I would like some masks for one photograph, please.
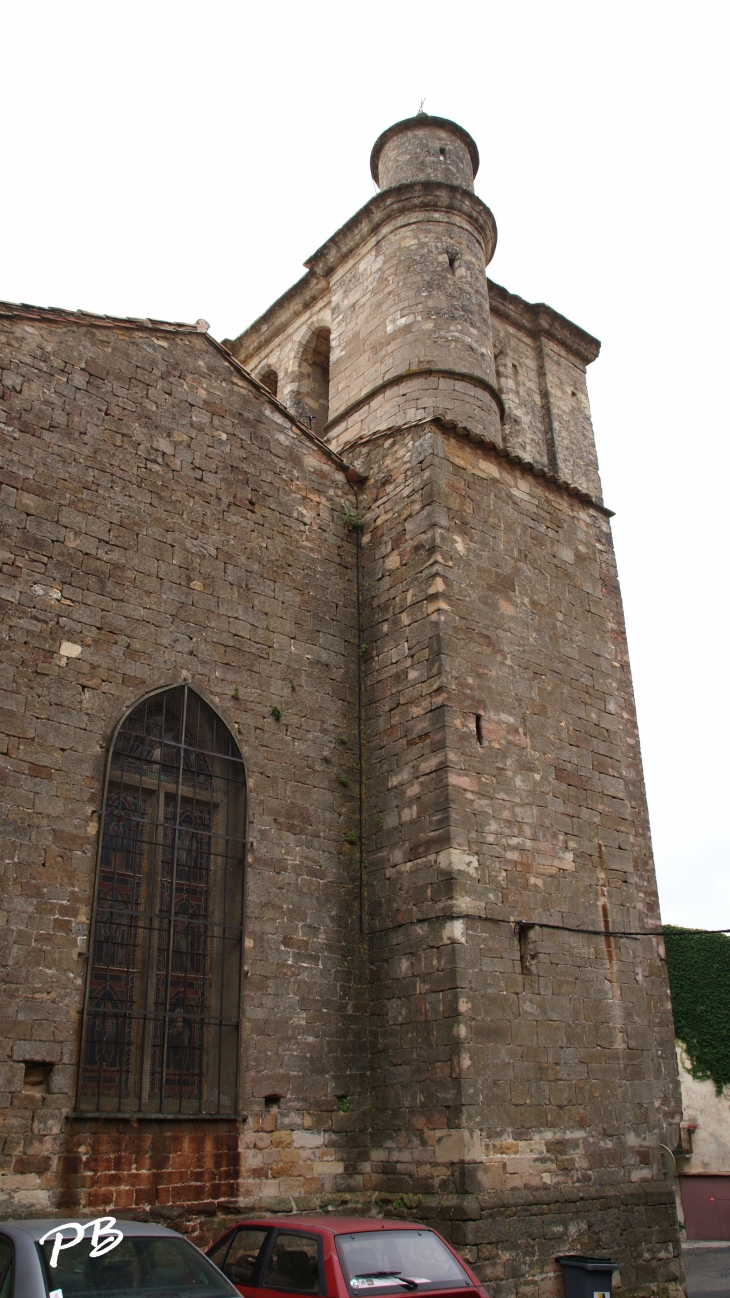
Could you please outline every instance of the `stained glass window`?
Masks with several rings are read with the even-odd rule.
[[[120,724],[109,757],[89,958],[89,971],[79,1079],[78,1110],[82,1112],[183,1115],[236,1113],[237,1102],[244,893],[246,788],[243,761],[233,736],[215,712],[187,684],[154,694],[135,707]]]

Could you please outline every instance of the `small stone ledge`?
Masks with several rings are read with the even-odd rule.
[[[380,394],[395,386],[416,379],[420,380],[430,377],[448,378],[456,382],[469,384],[486,392],[496,405],[501,423],[505,421],[505,407],[502,397],[494,385],[480,375],[437,367],[419,367],[397,373],[377,385],[336,414],[324,427],[323,432],[327,434]],[[432,420],[440,417],[431,415]]]
[[[498,1191],[468,1196],[470,1200],[476,1199],[483,1213],[492,1213],[496,1208],[508,1211],[514,1209],[541,1212],[557,1204],[566,1205],[586,1203],[603,1208],[617,1209],[640,1206],[655,1207],[665,1204],[674,1205],[675,1201],[673,1188],[669,1184],[646,1181],[642,1183],[630,1183],[611,1186],[590,1186],[572,1185],[537,1187],[527,1190]]]
[[[245,1113],[231,1114],[187,1114],[145,1113],[141,1112],[131,1113],[112,1113],[72,1111],[66,1115],[67,1120],[78,1126],[86,1122],[97,1123],[101,1121],[112,1123],[141,1125],[147,1122],[156,1123],[224,1123],[236,1125],[244,1125],[249,1115]]]
[[[585,491],[519,455],[500,446],[487,436],[440,416],[431,416],[424,419],[364,434],[348,443],[344,449],[349,454],[366,449],[373,441],[390,436],[396,436],[413,429],[436,426],[441,433],[458,437],[473,442],[489,453],[519,467],[536,478],[540,478],[562,493],[568,495],[593,508],[609,519],[616,513]]]

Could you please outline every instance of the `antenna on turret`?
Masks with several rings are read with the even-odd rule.
[[[421,114],[425,115],[423,106],[425,102],[425,97],[421,100],[417,115],[421,115]]]

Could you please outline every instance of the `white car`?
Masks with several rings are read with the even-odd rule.
[[[114,1219],[108,1216],[84,1221],[65,1219],[0,1221],[0,1298],[232,1298],[239,1298],[237,1289],[199,1249],[177,1233],[159,1225]]]

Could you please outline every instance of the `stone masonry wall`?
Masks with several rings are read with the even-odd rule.
[[[497,405],[488,390],[467,381],[474,376],[493,386],[495,377],[488,294],[484,271],[487,255],[483,233],[469,211],[438,211],[433,200],[441,197],[440,186],[432,198],[428,186],[414,187],[419,210],[396,211],[332,273],[332,342],[330,396],[331,440],[339,447],[365,431],[400,424],[420,415],[411,412],[437,396],[438,412],[472,424],[500,440]],[[450,381],[446,389],[417,372],[429,367],[465,375],[464,383]],[[406,373],[411,376],[384,390],[378,397],[348,414],[350,404]]]
[[[332,1208],[418,1217],[445,1229],[488,1282],[493,1298],[559,1298],[558,1252],[607,1251],[617,1258],[626,1298],[679,1298],[681,1278],[674,1195],[662,1172],[660,1141],[675,1145],[680,1102],[638,738],[608,513],[602,505],[585,376],[599,343],[545,305],[526,303],[485,279],[497,236],[493,216],[470,189],[477,147],[462,128],[422,114],[383,133],[371,160],[384,187],[307,261],[308,274],[225,350],[196,327],[0,306],[0,547],[3,655],[0,682],[0,777],[5,795],[0,924],[0,1215],[108,1210],[174,1221],[204,1242],[236,1214]],[[239,1114],[221,1120],[78,1116],[74,1097],[106,757],[116,722],[144,695],[185,681],[218,711],[241,747],[250,785]],[[278,374],[277,400],[258,381],[270,365]]]
[[[413,121],[406,132],[391,129],[380,136],[371,153],[371,173],[381,189],[426,179],[443,182],[473,191],[473,183],[477,162],[475,146],[472,141],[471,150],[462,132],[455,131],[438,119],[420,115],[423,120]]]
[[[403,1196],[409,1210],[460,1223],[455,1235],[479,1264],[495,1298],[559,1292],[556,1251],[615,1250],[629,1293],[676,1294],[680,1271],[672,1191],[663,1178],[658,1141],[672,1142],[679,1116],[668,990],[660,939],[622,940],[602,936],[605,928],[651,929],[658,917],[630,678],[608,523],[604,513],[464,437],[425,425],[361,445],[357,465],[371,474],[361,492],[365,586],[368,915],[371,946],[372,1188]],[[540,922],[599,930],[596,936],[540,928]],[[523,1231],[525,1215],[540,1218],[526,1248]],[[515,933],[517,919],[535,926]]]
[[[601,489],[586,380],[586,365],[597,358],[600,346],[596,340],[546,306],[529,304],[490,281],[489,290],[494,339],[497,383],[505,408],[503,435],[506,448],[601,501]]]
[[[325,285],[325,292],[312,303],[305,306],[290,321],[282,322],[281,332],[277,332],[273,340],[267,338],[252,349],[244,349],[231,342],[232,352],[250,372],[259,377],[269,368],[273,369],[278,377],[277,397],[284,405],[298,413],[298,404],[301,398],[303,356],[308,342],[319,329],[331,329],[331,312],[329,296]]]
[[[494,440],[505,448],[600,500],[601,492],[587,390],[586,364],[598,355],[598,342],[548,308],[531,305],[490,281],[488,285],[494,349],[495,384],[504,405],[502,428]],[[404,353],[399,360],[403,369],[415,366],[413,374],[396,389],[378,391],[329,432],[329,439],[336,449],[353,444],[366,431],[436,417],[451,419],[476,431],[485,431],[480,414],[486,394],[467,380],[417,369],[427,358]],[[369,323],[384,264],[379,241],[373,240],[358,256],[339,268],[334,278],[338,303],[332,341],[334,378],[330,398],[333,413],[370,390],[395,371],[390,361],[373,375]],[[311,272],[230,347],[239,360],[258,376],[271,366],[279,377],[278,399],[289,405],[298,396],[301,352],[316,328],[331,326],[330,289]],[[437,294],[439,276],[448,285],[448,258],[434,253],[430,299]],[[369,341],[362,355],[354,354],[345,367],[344,336],[350,332]],[[335,389],[339,369],[346,377],[347,389],[338,396]],[[402,308],[397,318],[397,329],[414,324]]]
[[[367,1081],[361,1039],[366,994],[357,911],[357,852],[345,840],[357,827],[357,666],[353,537],[344,530],[341,504],[352,494],[338,465],[195,328],[149,327],[5,308],[0,313],[3,652],[1,710],[4,849],[2,854],[1,1213],[39,1215],[61,1203],[76,1210],[109,1209],[187,1221],[246,1202],[277,1204],[362,1187],[361,1118]],[[240,1122],[135,1122],[72,1119],[105,751],[118,717],[146,691],[188,680],[220,713],[240,743],[250,781],[248,901]],[[350,1112],[340,1113],[336,1096],[347,1096]]]

